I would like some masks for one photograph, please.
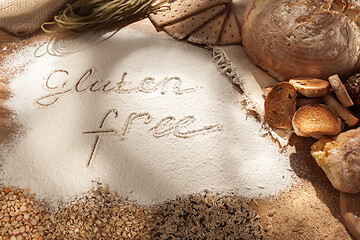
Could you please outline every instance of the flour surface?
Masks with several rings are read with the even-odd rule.
[[[23,127],[20,135],[0,150],[3,166],[0,177],[1,183],[31,189],[39,198],[53,201],[69,199],[90,189],[94,180],[98,179],[120,195],[145,204],[159,203],[183,194],[202,192],[204,189],[216,192],[236,191],[245,197],[260,197],[272,195],[289,186],[294,181],[289,170],[289,156],[280,154],[277,147],[269,140],[261,137],[260,124],[246,114],[240,103],[241,97],[226,77],[220,75],[211,59],[210,51],[167,38],[155,37],[126,27],[107,40],[89,45],[89,37],[52,44],[47,43],[26,48],[13,57],[11,64],[19,65],[30,62],[23,73],[12,80],[10,86],[13,95],[6,104],[15,113],[14,118]]]

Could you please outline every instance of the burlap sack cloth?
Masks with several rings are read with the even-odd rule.
[[[40,27],[42,23],[51,20],[55,14],[56,15],[63,9],[65,4],[71,1],[67,0],[0,0],[0,28],[10,32],[16,35],[21,36],[29,34],[35,31]]]

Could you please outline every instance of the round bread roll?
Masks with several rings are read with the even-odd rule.
[[[246,52],[252,61],[280,81],[286,80],[297,77],[312,77],[326,79],[331,75],[336,74],[346,77],[359,67],[358,60],[359,56],[360,38],[359,29],[355,22],[360,12],[360,8],[356,5],[350,5],[351,0],[334,1],[328,0],[253,0],[249,4],[243,18],[242,35],[242,42]]]
[[[328,138],[324,138],[313,144],[311,148],[311,154],[315,159],[317,163],[324,171],[334,187],[340,191],[350,193],[360,193],[360,128],[358,128],[339,134],[334,141]]]

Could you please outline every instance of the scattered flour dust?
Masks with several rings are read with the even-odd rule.
[[[236,192],[247,197],[260,197],[272,195],[292,184],[293,178],[289,170],[289,157],[279,153],[277,147],[261,136],[260,125],[242,109],[239,94],[224,76],[220,75],[211,59],[210,51],[164,37],[155,37],[126,27],[107,39],[89,36],[60,42],[39,43],[20,51],[9,63],[14,66],[29,62],[24,72],[14,78],[10,84],[12,95],[6,106],[14,112],[14,118],[22,127],[21,133],[0,150],[3,163],[0,179],[2,184],[31,189],[41,199],[65,201],[90,189],[94,180],[99,179],[120,195],[143,204],[153,204],[185,194],[201,192],[205,190],[217,192]]]

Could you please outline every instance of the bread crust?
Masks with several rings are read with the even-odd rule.
[[[280,1],[267,0],[255,0],[249,8],[244,16],[242,30],[242,34],[243,44],[246,52],[253,62],[262,68],[278,80],[286,80],[296,77],[315,77],[325,79],[329,76],[336,73],[342,76],[346,76],[352,73],[358,61],[360,41],[360,38],[357,26],[349,17],[342,13],[329,10],[331,1],[279,0]]]
[[[323,97],[324,96],[328,93],[329,89],[329,82],[326,81],[321,79],[311,78],[307,78],[301,77],[303,78],[296,78],[290,79],[289,83],[291,83],[296,89],[296,90],[304,96],[311,98],[319,97]]]
[[[290,83],[286,82],[282,82],[275,85],[270,91],[267,95],[265,101],[265,119],[269,124],[271,126],[276,128],[287,129],[292,129],[292,118],[296,110],[296,89]]]
[[[317,163],[324,171],[334,187],[342,192],[355,193],[360,193],[360,128],[358,128],[339,134],[333,142],[331,139],[322,139],[314,144],[311,148],[311,153]]]
[[[308,137],[327,135],[336,135],[340,133],[342,129],[342,124],[341,120],[334,111],[325,105],[319,104],[314,105],[306,105],[299,108],[294,115],[292,120],[292,124],[295,134],[299,136]]]

